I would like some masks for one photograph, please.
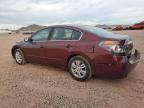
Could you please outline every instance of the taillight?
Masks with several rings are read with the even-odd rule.
[[[121,54],[119,53],[125,53],[125,50],[122,46],[119,41],[103,41],[99,43],[99,46],[105,49],[110,52],[115,53]]]

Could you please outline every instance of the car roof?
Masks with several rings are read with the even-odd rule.
[[[64,27],[77,29],[84,30],[82,27],[86,26],[84,25],[52,25],[47,27]]]

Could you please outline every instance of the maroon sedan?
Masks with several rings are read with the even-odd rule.
[[[15,59],[17,63],[21,65],[26,63],[29,62],[34,62],[47,64],[55,66],[63,67],[68,68],[69,71],[73,78],[77,79],[75,80],[83,81],[90,78],[93,75],[100,77],[125,77],[137,64],[139,62],[140,56],[139,52],[137,50],[133,50],[133,43],[132,39],[128,36],[115,34],[112,33],[99,28],[94,27],[90,26],[72,26],[59,25],[55,26],[51,26],[43,29],[33,34],[31,37],[27,38],[13,46],[12,50],[11,50],[13,58]]]

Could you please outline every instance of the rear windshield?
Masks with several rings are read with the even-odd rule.
[[[104,37],[108,37],[112,35],[114,35],[114,33],[107,31],[103,29],[97,27],[87,26],[83,26],[82,28],[87,31],[99,36]]]

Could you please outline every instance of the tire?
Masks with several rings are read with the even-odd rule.
[[[92,75],[91,68],[91,67],[89,63],[84,57],[80,56],[76,56],[72,57],[69,61],[68,65],[68,69],[73,78],[77,80],[78,81],[84,81],[90,79]]]
[[[26,62],[25,58],[24,57],[23,53],[20,49],[16,49],[14,52],[14,56],[16,63],[20,65],[24,65]]]

